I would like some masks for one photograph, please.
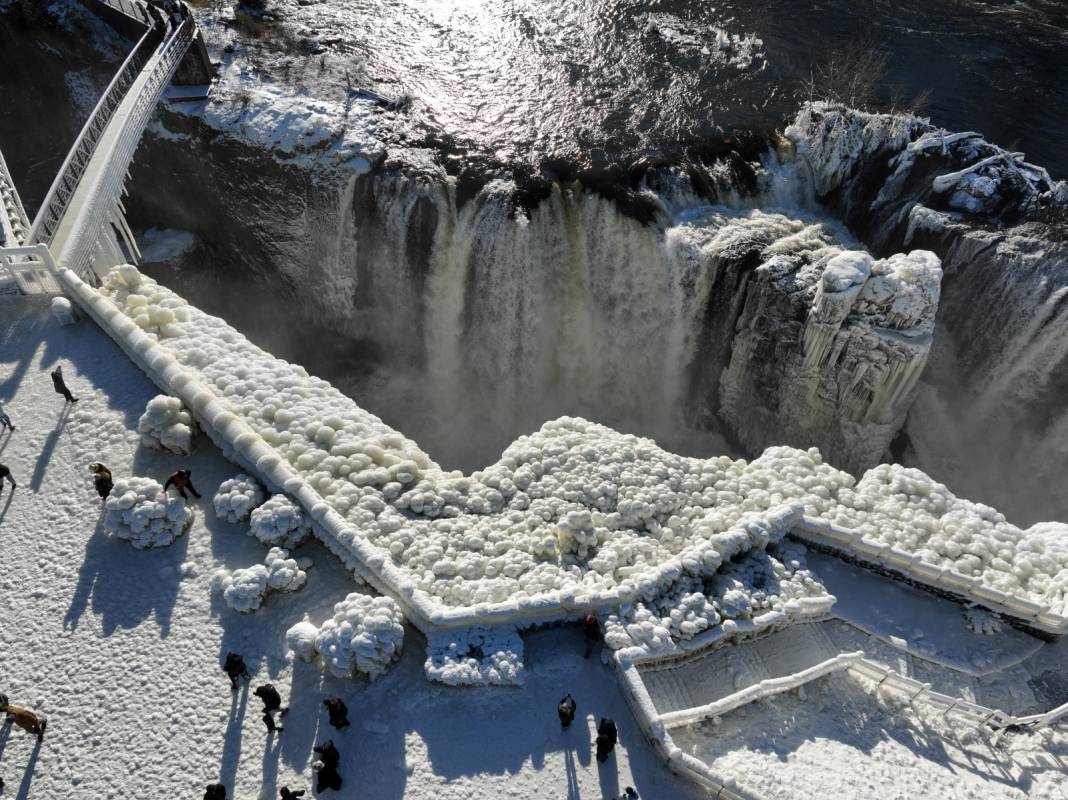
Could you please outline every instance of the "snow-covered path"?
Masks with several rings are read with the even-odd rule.
[[[428,683],[423,674],[424,645],[419,633],[408,631],[404,658],[379,683],[367,684],[325,678],[317,667],[287,659],[283,631],[306,612],[318,624],[354,586],[341,564],[314,541],[297,552],[314,560],[306,588],[297,594],[271,597],[255,615],[237,615],[211,593],[211,575],[220,565],[231,569],[261,562],[267,549],[238,526],[219,521],[210,510],[210,495],[221,481],[238,471],[202,436],[189,459],[140,448],[136,420],[156,390],[99,329],[88,321],[60,329],[39,299],[0,299],[0,401],[18,429],[0,436],[0,462],[9,465],[20,487],[0,495],[0,691],[50,717],[47,737],[40,748],[18,728],[0,734],[0,774],[7,786],[4,796],[49,800],[130,797],[165,800],[200,796],[207,781],[222,779],[238,800],[277,797],[277,786],[309,788],[312,744],[330,737],[341,752],[345,792],[325,796],[388,798],[548,797],[612,798],[630,783],[647,799],[698,797],[695,789],[669,773],[637,730],[611,671],[592,658],[584,662],[579,631],[543,631],[526,636],[527,685],[523,688],[456,689]],[[87,464],[96,459],[108,465],[118,477],[132,473],[162,479],[180,466],[191,466],[194,483],[203,495],[192,530],[167,549],[139,551],[104,534]],[[253,686],[272,681],[292,707],[280,738],[265,737],[257,699],[244,691],[234,697],[220,668],[221,658],[230,648],[243,653],[254,675]],[[622,743],[604,768],[592,757],[592,726],[597,715],[615,717]],[[353,726],[340,733],[328,727],[320,699],[331,692],[347,701]],[[575,694],[583,723],[562,734],[554,705],[565,690]],[[65,412],[47,372],[60,363],[79,404]]]

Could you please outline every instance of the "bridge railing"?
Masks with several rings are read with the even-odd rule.
[[[8,242],[0,241],[0,246],[5,245],[11,246],[22,244],[29,230],[30,225],[3,155],[0,152],[0,212],[6,216],[9,228],[16,238],[15,242]]]
[[[97,103],[70,150],[36,216],[25,240],[29,243],[52,243],[73,195],[113,114],[160,42],[162,31],[150,25],[128,56]]]
[[[196,25],[191,15],[170,33],[145,65],[150,72],[139,88],[137,97],[122,123],[122,128],[118,136],[113,139],[107,153],[102,153],[104,166],[93,178],[94,184],[88,194],[88,200],[83,208],[71,210],[77,214],[68,239],[56,259],[85,280],[98,283],[92,267],[100,242],[122,193],[127,173],[145,128],[163,92],[185,54],[196,33]]]

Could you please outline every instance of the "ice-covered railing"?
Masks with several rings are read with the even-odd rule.
[[[52,244],[79,184],[112,117],[161,40],[163,34],[153,26],[149,26],[128,55],[96,104],[67,155],[34,220],[27,238],[28,242]]]
[[[0,224],[0,247],[7,246],[14,246],[23,244],[30,227],[26,214],[2,152],[0,152],[0,209],[3,213],[4,219],[4,224]],[[6,236],[5,231],[10,232],[10,237]]]
[[[67,211],[76,214],[67,242],[56,243],[57,261],[81,276],[92,276],[92,264],[100,245],[100,240],[108,219],[112,215],[119,200],[132,158],[155,106],[193,40],[196,30],[192,16],[187,16],[177,28],[173,29],[147,61],[132,90],[137,94],[125,98],[113,122],[123,127],[108,143],[106,152],[97,153],[94,157],[103,160],[92,176],[82,207]]]

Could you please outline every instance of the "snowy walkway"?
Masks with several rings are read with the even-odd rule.
[[[638,732],[609,668],[581,658],[582,634],[573,630],[539,632],[526,637],[527,685],[521,689],[457,689],[428,683],[423,674],[423,640],[409,630],[403,660],[376,685],[324,679],[318,668],[286,659],[283,631],[306,611],[319,623],[352,588],[351,575],[323,547],[311,542],[296,552],[314,559],[306,589],[296,595],[274,596],[252,617],[234,614],[209,590],[213,571],[261,562],[266,549],[237,526],[218,521],[202,500],[193,529],[169,548],[142,552],[104,535],[86,464],[101,459],[119,476],[132,472],[161,479],[181,465],[192,466],[194,483],[207,496],[236,469],[202,436],[189,459],[142,449],[134,428],[146,401],[158,392],[109,339],[90,321],[59,329],[39,299],[0,297],[0,399],[18,429],[0,437],[0,461],[11,467],[20,488],[0,496],[0,548],[5,568],[0,578],[0,691],[50,717],[48,735],[40,749],[18,728],[0,735],[0,775],[7,783],[6,797],[73,800],[122,797],[168,800],[200,797],[204,784],[221,776],[238,800],[277,797],[277,786],[309,787],[311,745],[332,736],[343,756],[344,798],[611,797],[629,783],[651,799],[697,797],[688,784],[670,774]],[[235,700],[218,665],[228,648],[244,653],[257,684],[271,680],[293,706],[280,739],[265,738],[256,699],[243,691]],[[620,726],[620,748],[603,769],[592,756],[592,717],[612,715]],[[353,726],[340,734],[327,727],[320,701],[324,692],[339,693],[348,703]],[[575,693],[582,722],[563,735],[556,718],[555,703],[567,689]],[[47,374],[60,363],[79,402],[66,414]]]

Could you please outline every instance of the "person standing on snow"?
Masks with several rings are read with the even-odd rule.
[[[106,500],[110,493],[113,487],[112,473],[107,467],[98,462],[89,465],[89,470],[94,476],[94,486],[98,494],[102,500]]]
[[[561,727],[565,729],[569,727],[573,720],[576,712],[577,704],[569,692],[561,700],[558,705],[558,715],[560,719]]]
[[[347,706],[339,697],[331,697],[322,701],[328,711],[329,721],[330,725],[340,730],[350,725],[347,715]]]
[[[226,800],[226,787],[221,783],[213,783],[206,786],[203,798],[206,800]]]
[[[305,790],[291,790],[284,786],[280,790],[280,796],[281,800],[292,800],[303,797],[305,794]]]
[[[182,498],[188,500],[185,490],[188,489],[197,499],[202,497],[193,486],[190,479],[191,473],[191,469],[183,469],[175,472],[168,478],[164,485],[164,493],[172,485],[176,488]]]
[[[9,416],[3,411],[3,407],[0,405],[0,430],[6,427],[13,432],[15,430],[15,426],[12,423]]]
[[[342,780],[336,768],[341,756],[334,746],[332,740],[328,740],[323,744],[312,749],[321,757],[312,766],[317,772],[316,792],[321,792],[327,789],[341,790]]]
[[[78,402],[78,398],[74,398],[65,383],[61,366],[57,366],[50,374],[53,382],[55,392],[62,395],[67,403],[74,403]]]
[[[235,692],[238,688],[238,678],[242,677],[249,682],[251,677],[247,669],[245,662],[241,656],[231,651],[227,653],[223,669],[230,679],[232,688]]]
[[[596,738],[596,756],[598,761],[603,762],[605,761],[614,748],[618,740],[618,736],[616,726],[613,720],[609,718],[601,718],[598,728],[598,734]]]
[[[0,464],[0,494],[2,494],[4,481],[5,479],[10,483],[13,490],[18,487],[12,476],[10,470],[6,465]]]
[[[273,717],[274,712],[279,712],[279,718],[283,717],[288,711],[288,707],[282,709],[280,696],[273,684],[266,684],[257,688],[253,693],[260,698],[264,704],[263,720],[268,732],[281,731],[285,729],[280,725],[277,725]]]
[[[594,614],[590,614],[585,617],[583,625],[585,640],[585,651],[584,658],[588,658],[596,644],[602,640],[602,633],[597,618]]]

